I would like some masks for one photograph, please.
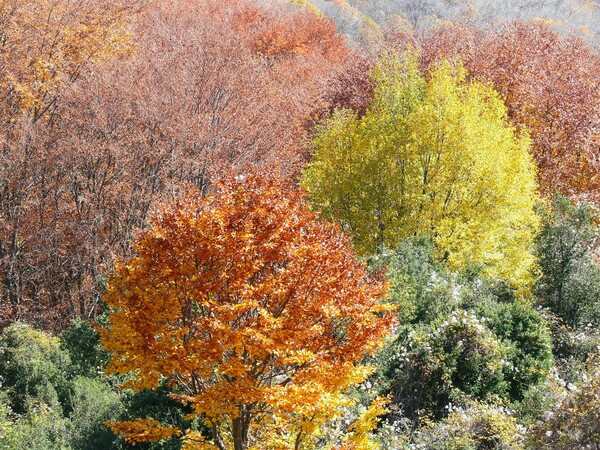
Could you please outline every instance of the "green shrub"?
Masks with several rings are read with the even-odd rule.
[[[17,448],[19,447],[18,442],[18,432],[12,419],[13,415],[12,411],[8,405],[9,400],[6,392],[0,390],[0,450],[7,450]]]
[[[50,336],[27,325],[20,323],[15,323],[4,330],[0,338],[0,378],[3,390],[8,394],[10,408],[16,414],[22,414],[28,411],[29,406],[44,403],[52,409],[67,404],[70,386],[66,376],[69,372],[70,362],[68,353],[61,348],[59,339]]]
[[[486,325],[509,348],[504,373],[504,377],[509,386],[509,397],[513,402],[522,400],[526,391],[532,386],[544,381],[554,366],[551,335],[545,320],[531,305],[518,301],[510,304],[500,304],[488,311],[478,312],[486,317]]]
[[[74,381],[70,400],[72,411],[69,417],[69,425],[70,443],[73,450],[101,450],[110,448],[118,438],[102,423],[108,420],[116,419],[123,410],[123,406],[121,402],[121,396],[103,381],[78,376]]]
[[[432,326],[422,328],[409,334],[408,338],[397,350],[397,373],[394,384],[394,400],[402,409],[403,414],[416,420],[424,413],[431,413],[437,418],[443,417],[447,412],[447,405],[452,402],[462,402],[467,398],[476,398],[484,400],[491,400],[505,396],[508,387],[503,375],[508,349],[483,324],[475,315],[459,310],[442,323],[433,322]]]
[[[600,363],[595,359],[582,377],[582,381],[576,385],[569,384],[564,388],[559,387],[555,389],[553,406],[543,414],[543,419],[528,429],[528,444],[531,449],[561,450],[582,449],[597,449],[600,441]]]
[[[17,445],[11,449],[20,448],[25,448],[29,450],[73,450],[70,444],[69,426],[68,421],[63,415],[61,408],[51,407],[43,403],[30,407],[28,411],[15,422],[16,439],[12,445]]]
[[[63,341],[20,323],[16,323],[5,329],[0,338],[0,375],[2,382],[0,402],[0,448],[12,450],[23,447],[35,450],[103,450],[116,447],[117,438],[102,424],[106,420],[116,418],[123,410],[121,396],[110,385],[105,377],[98,375],[100,361],[103,356],[93,329],[81,321],[76,321],[61,337]],[[74,356],[72,361],[68,353]]]
[[[371,266],[376,269],[387,266],[387,275],[392,285],[390,301],[398,305],[400,324],[391,343],[382,350],[375,363],[380,366],[377,382],[378,393],[395,392],[395,401],[400,404],[402,411],[414,420],[424,414],[432,414],[438,418],[444,416],[446,403],[452,400],[473,398],[482,400],[494,395],[506,402],[520,401],[530,387],[544,381],[554,364],[550,330],[541,314],[528,301],[516,298],[513,289],[503,282],[490,280],[481,276],[480,268],[473,264],[463,273],[451,272],[433,258],[433,247],[427,239],[412,238],[405,241],[394,251],[385,250],[370,259]]]
[[[89,322],[81,319],[75,319],[60,335],[62,346],[70,355],[71,363],[71,370],[73,375],[78,376],[95,377],[103,373],[103,370],[109,359],[109,354],[102,347],[99,340],[99,335]]]
[[[389,301],[398,306],[400,325],[406,325],[431,322],[439,317],[446,316],[457,307],[458,302],[456,276],[444,268],[442,264],[434,259],[434,244],[427,238],[416,237],[404,240],[395,250],[383,249],[379,254],[372,256],[369,260],[370,267],[377,269],[386,268],[388,278],[392,284],[389,295]]]
[[[600,268],[595,261],[591,252],[597,240],[596,212],[591,206],[584,203],[572,204],[567,198],[559,197],[554,202],[551,209],[543,214],[543,228],[537,239],[537,253],[542,274],[535,287],[535,292],[541,304],[555,313],[570,326],[576,328],[587,324],[600,325]]]

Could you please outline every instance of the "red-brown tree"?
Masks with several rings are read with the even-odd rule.
[[[117,59],[100,58],[96,63],[80,68],[70,80],[34,94],[50,104],[34,102],[29,109],[14,94],[3,98],[2,108],[12,119],[4,121],[0,139],[0,291],[2,320],[24,319],[45,328],[59,329],[73,316],[93,317],[98,311],[100,283],[114,256],[127,254],[135,229],[141,227],[153,205],[176,194],[189,183],[208,193],[214,176],[229,167],[252,169],[276,162],[285,174],[298,174],[305,157],[301,150],[306,123],[330,73],[334,72],[349,52],[345,43],[327,19],[294,7],[265,9],[247,0],[172,0],[147,3],[136,15],[130,30],[131,51],[114,53]],[[29,54],[15,51],[1,61],[26,71]],[[21,27],[23,42],[36,42],[35,28]],[[295,42],[296,51],[273,51],[280,42]],[[86,5],[119,4],[97,0],[85,0]],[[76,24],[80,10],[74,9],[68,20]],[[21,6],[22,2],[7,0],[0,4]],[[55,4],[38,0],[28,0],[27,4]],[[68,64],[64,72],[73,73]],[[64,2],[73,6],[82,2]]]

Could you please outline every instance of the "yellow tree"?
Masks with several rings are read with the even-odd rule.
[[[516,133],[506,122],[506,109],[494,89],[476,82],[465,82],[466,72],[462,66],[443,62],[431,70],[427,78],[420,74],[416,56],[410,53],[384,56],[373,71],[375,94],[366,114],[360,118],[346,111],[338,111],[321,126],[313,143],[314,154],[303,180],[315,208],[321,209],[326,217],[337,219],[352,232],[356,246],[363,253],[374,252],[380,245],[395,246],[404,238],[417,234],[432,237],[440,256],[456,269],[473,262],[484,264],[488,275],[509,280],[514,285],[527,284],[534,261],[531,249],[539,221],[533,210],[538,198],[534,166],[528,152],[531,140]]]
[[[108,328],[102,331],[103,346],[114,354],[109,372],[135,375],[126,385],[134,389],[155,388],[164,381],[178,387],[174,396],[189,406],[211,431],[209,437],[190,430],[178,430],[164,426],[149,418],[110,425],[132,442],[149,441],[182,434],[186,448],[245,449],[259,444],[260,448],[303,448],[321,423],[336,416],[344,402],[342,390],[365,379],[371,369],[359,364],[365,355],[377,349],[393,322],[393,316],[380,302],[387,290],[383,280],[367,277],[364,263],[357,261],[346,236],[335,225],[319,220],[304,204],[301,193],[270,176],[247,176],[223,181],[212,196],[202,199],[193,191],[155,216],[150,229],[138,238],[135,257],[116,266],[115,273],[110,278],[105,299],[111,309]]]

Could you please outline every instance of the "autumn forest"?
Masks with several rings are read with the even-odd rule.
[[[0,0],[0,450],[285,450],[511,450],[600,449],[600,3],[589,0],[490,1],[474,0]]]

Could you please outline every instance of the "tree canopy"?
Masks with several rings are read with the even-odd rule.
[[[0,112],[3,121],[12,121],[21,110],[30,113],[36,120],[55,111],[64,86],[72,82],[89,69],[92,64],[110,59],[130,49],[129,17],[140,1],[136,0],[125,3],[118,0],[106,0],[99,2],[92,0],[57,0],[53,1],[23,0],[16,2],[9,0],[1,0],[0,5],[0,89]]]
[[[600,385],[600,103],[599,0],[0,0],[0,450],[415,450],[520,450],[597,447]]]
[[[533,207],[538,199],[535,168],[528,152],[530,141],[526,135],[517,133],[506,121],[506,109],[496,92],[490,87],[477,82],[466,82],[466,70],[460,65],[442,61],[428,73],[428,78],[420,74],[416,54],[405,53],[384,56],[373,71],[375,86],[374,98],[363,118],[344,110],[336,112],[319,130],[313,142],[314,154],[301,182],[308,188],[313,206],[327,217],[339,220],[351,231],[357,248],[362,252],[372,252],[382,245],[394,247],[405,238],[414,235],[430,236],[437,246],[438,254],[453,267],[464,267],[470,263],[483,263],[489,276],[508,279],[513,284],[526,284],[535,261],[530,249],[539,223]]]
[[[486,31],[467,24],[445,24],[437,27],[418,40],[424,66],[433,66],[440,57],[461,59],[472,76],[483,82],[491,82],[501,95],[507,106],[509,119],[517,128],[530,131],[533,143],[532,149],[538,168],[538,180],[542,194],[549,195],[558,190],[565,194],[587,194],[596,197],[600,181],[598,175],[598,156],[600,149],[598,130],[600,123],[600,56],[596,48],[580,38],[562,36],[544,21],[528,22],[517,21],[494,26]]]
[[[319,220],[302,201],[301,193],[287,189],[271,177],[242,176],[220,184],[214,195],[202,199],[195,191],[163,210],[153,221],[151,228],[136,241],[137,256],[118,265],[109,281],[105,300],[111,309],[108,328],[103,332],[103,345],[114,354],[108,371],[136,375],[127,385],[137,390],[157,387],[165,378],[180,389],[177,398],[192,405],[194,413],[211,428],[210,442],[218,448],[246,449],[254,442],[276,439],[290,447],[309,438],[322,422],[337,415],[342,402],[341,390],[365,379],[370,369],[357,363],[378,347],[394,320],[380,303],[387,285],[377,278],[367,278],[364,263],[357,261],[347,238],[336,226]],[[112,424],[113,429],[133,441],[155,440],[181,432],[146,420]],[[199,434],[188,430],[186,440],[204,439]]]

